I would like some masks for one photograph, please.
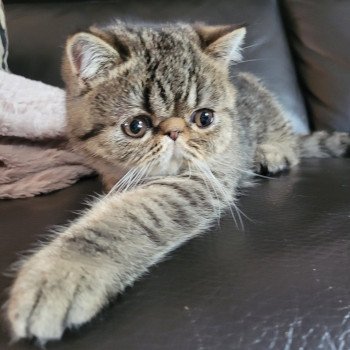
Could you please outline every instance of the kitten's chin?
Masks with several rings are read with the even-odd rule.
[[[183,148],[180,143],[171,141],[172,142],[167,142],[166,149],[160,157],[157,165],[151,175],[158,175],[165,176],[178,175],[184,168],[187,162],[184,157],[184,153]]]

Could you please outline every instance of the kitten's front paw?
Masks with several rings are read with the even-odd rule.
[[[90,320],[103,306],[107,300],[108,289],[106,283],[108,279],[98,265],[63,257],[56,253],[51,252],[47,247],[28,260],[20,270],[10,292],[10,296],[6,310],[7,318],[15,341],[21,338],[36,338],[41,344],[51,340],[60,339],[66,328],[78,326]]]
[[[263,144],[258,146],[256,151],[255,158],[255,172],[262,175],[274,175],[282,172],[288,170],[292,166],[296,165],[298,161],[296,156],[291,149],[285,150],[282,146],[278,147],[274,145],[267,144]]]

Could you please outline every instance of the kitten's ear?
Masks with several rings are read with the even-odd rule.
[[[193,25],[193,27],[199,36],[203,50],[209,55],[216,59],[220,60],[227,64],[231,61],[238,62],[242,59],[241,52],[242,47],[246,33],[246,28],[241,25],[229,25],[209,26],[198,23]]]
[[[80,32],[68,39],[66,46],[66,54],[73,73],[79,77],[82,81],[86,81],[105,75],[107,71],[114,67],[118,63],[120,62],[120,57],[117,51],[109,44],[101,38],[89,33]]]

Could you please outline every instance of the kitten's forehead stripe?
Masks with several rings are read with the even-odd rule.
[[[161,97],[163,104],[168,108],[169,100],[166,93],[165,89],[160,79],[156,79],[156,81],[155,82],[159,90],[159,96]]]
[[[128,61],[126,60],[130,58],[130,51],[127,45],[120,40],[119,39],[117,36],[113,36],[113,44],[119,55],[122,61]]]
[[[154,115],[154,111],[151,105],[150,98],[151,89],[149,84],[148,82],[145,86],[144,90],[143,99],[144,102],[143,107],[148,114],[153,115]]]
[[[186,103],[194,108],[196,104],[193,100],[194,98],[193,83],[196,79],[195,75],[196,73],[193,51],[190,44],[185,45],[182,37],[172,32],[161,31],[157,32],[150,30],[146,31],[141,31],[137,33],[141,47],[139,50],[145,60],[148,76],[145,83],[143,94],[143,107],[147,113],[157,115],[159,109],[164,117],[169,117],[181,110]]]

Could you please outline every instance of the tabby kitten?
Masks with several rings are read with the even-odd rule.
[[[61,337],[65,329],[83,324],[96,315],[110,298],[121,292],[170,251],[209,228],[224,210],[234,207],[238,186],[248,181],[253,171],[275,173],[297,164],[301,156],[343,156],[350,145],[349,135],[320,133],[302,137],[296,136],[284,118],[280,107],[253,75],[239,74],[232,83],[229,79],[229,63],[241,60],[240,52],[246,29],[233,26],[213,26],[180,24],[146,28],[117,23],[107,27],[79,33],[68,39],[65,52],[63,75],[67,89],[68,134],[73,148],[81,153],[102,175],[109,194],[98,200],[78,219],[59,233],[54,239],[21,264],[11,290],[6,313],[14,339],[36,337],[41,343]],[[126,173],[121,181],[117,182],[121,173]]]

